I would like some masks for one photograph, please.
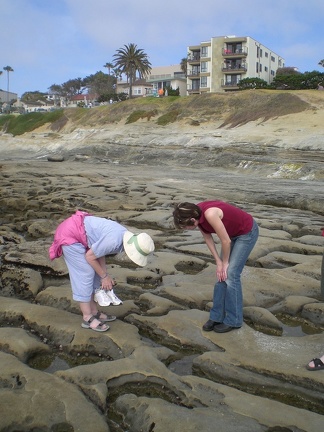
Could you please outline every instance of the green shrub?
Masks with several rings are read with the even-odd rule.
[[[238,86],[241,89],[239,90],[256,89],[268,88],[268,85],[266,81],[257,77],[252,77],[254,78],[245,78],[239,81]]]
[[[163,126],[176,121],[179,114],[179,111],[177,110],[172,110],[163,115],[158,118],[157,123],[159,125]]]
[[[34,130],[38,128],[47,123],[52,123],[60,119],[63,115],[63,110],[61,109],[51,112],[34,112],[16,116],[12,115],[6,115],[0,117],[0,127],[3,132],[10,133],[14,135],[14,136],[23,134]]]
[[[136,110],[138,111],[135,111],[129,115],[126,121],[126,125],[127,124],[133,123],[140,119],[147,118],[148,121],[157,114],[157,112],[156,110],[150,111]]]
[[[167,90],[168,97],[169,96],[180,96],[180,90],[178,86],[177,89],[173,89],[172,86],[167,86],[165,90]]]

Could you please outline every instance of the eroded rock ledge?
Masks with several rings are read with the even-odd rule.
[[[189,166],[132,165],[88,158],[83,161],[67,160],[53,164],[42,157],[40,160],[3,161],[1,173],[1,224],[0,233],[1,255],[0,286],[0,406],[6,411],[0,418],[0,430],[42,430],[87,431],[95,425],[97,431],[197,431],[214,431],[215,424],[224,431],[270,431],[277,430],[317,432],[322,426],[324,373],[312,374],[305,369],[305,364],[323,351],[324,305],[320,295],[320,269],[324,243],[319,230],[324,225],[319,203],[323,202],[322,183],[314,181],[256,177],[214,167],[213,170]],[[145,269],[138,269],[122,258],[108,261],[111,272],[118,282],[116,292],[124,304],[101,309],[118,316],[107,333],[102,334],[82,329],[78,306],[72,299],[66,267],[61,259],[50,262],[47,253],[55,226],[78,208],[101,216],[114,218],[133,230],[145,229],[155,238],[156,250]],[[171,217],[173,204],[180,201],[208,199],[216,197],[236,203],[252,213],[260,225],[260,238],[243,273],[245,323],[240,330],[223,335],[204,333],[201,328],[207,318],[211,303],[215,267],[199,232],[181,232],[173,230]]]

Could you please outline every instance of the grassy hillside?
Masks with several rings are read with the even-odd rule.
[[[285,91],[252,90],[240,92],[198,95],[189,97],[139,98],[106,106],[89,109],[79,108],[69,108],[49,113],[33,113],[17,116],[0,115],[0,130],[14,135],[18,135],[35,130],[47,123],[51,132],[70,132],[74,129],[81,127],[86,128],[103,127],[110,124],[121,122],[127,124],[145,120],[162,126],[175,122],[185,121],[192,125],[198,125],[203,122],[212,122],[221,127],[237,127],[252,121],[261,120],[265,121],[273,118],[302,112],[306,110],[316,110],[324,107],[324,95],[316,90],[300,91]]]

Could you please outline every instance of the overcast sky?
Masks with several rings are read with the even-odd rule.
[[[38,91],[47,92],[51,84],[61,84],[70,79],[82,78],[100,71],[107,72],[103,65],[108,62],[112,62],[116,50],[133,42],[146,53],[153,67],[179,64],[182,58],[186,56],[187,46],[196,45],[213,37],[229,35],[250,36],[284,58],[286,66],[297,67],[300,72],[317,70],[324,72],[318,62],[324,58],[324,24],[324,0],[207,0],[192,2],[185,0],[164,0],[160,2],[143,0],[0,0],[0,27],[1,31],[0,48],[0,71],[9,64],[14,70],[10,75],[10,90],[20,96],[27,91]],[[0,89],[7,90],[7,71],[0,76]]]

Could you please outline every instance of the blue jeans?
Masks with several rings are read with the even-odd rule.
[[[259,230],[257,223],[254,220],[252,230],[247,234],[231,238],[231,248],[228,271],[227,272],[227,279],[221,282],[217,281],[214,287],[213,306],[210,312],[210,319],[216,322],[220,322],[232,327],[241,327],[243,322],[243,300],[241,280],[241,274],[248,258],[258,238]]]

